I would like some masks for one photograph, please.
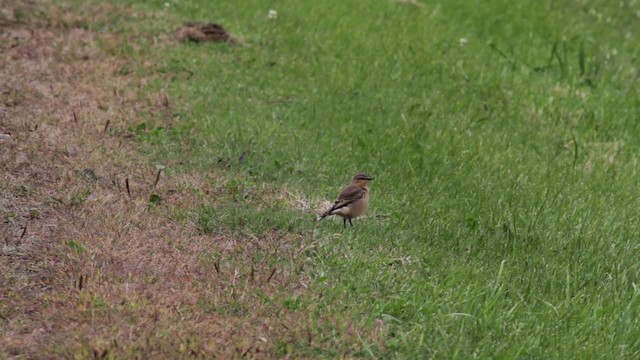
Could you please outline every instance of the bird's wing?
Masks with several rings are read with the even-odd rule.
[[[349,185],[341,192],[338,198],[335,202],[331,210],[332,211],[346,206],[354,202],[363,198],[368,190],[356,185]]]

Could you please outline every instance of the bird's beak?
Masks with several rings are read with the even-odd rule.
[[[372,180],[375,178],[371,177],[367,177],[367,180]]]

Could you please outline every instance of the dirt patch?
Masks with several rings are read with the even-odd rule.
[[[232,36],[225,30],[223,26],[215,23],[210,23],[190,22],[185,24],[177,30],[178,39],[182,41],[190,41],[198,43],[205,42],[227,42],[234,43],[236,42]]]
[[[140,114],[169,107],[169,102],[163,94],[140,95],[145,79],[121,75],[127,61],[108,55],[103,47],[125,41],[113,33],[88,31],[97,14],[123,15],[128,10],[104,5],[90,16],[44,2],[15,1],[6,2],[0,20],[0,135],[0,293],[0,356],[51,357],[153,357],[216,356],[224,358],[243,356],[272,357],[283,352],[282,341],[306,339],[312,344],[311,320],[282,304],[287,300],[294,303],[305,294],[308,283],[299,254],[304,248],[299,235],[273,229],[260,235],[240,236],[224,231],[203,235],[191,221],[175,221],[166,216],[167,208],[197,202],[216,174],[164,175],[157,181],[157,169],[139,156],[125,129],[135,126]],[[151,194],[157,194],[163,206],[150,203]],[[350,329],[352,338],[363,336],[361,331]]]

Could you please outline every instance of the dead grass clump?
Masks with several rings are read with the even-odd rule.
[[[215,23],[188,22],[178,29],[177,34],[179,40],[184,41],[190,41],[198,43],[203,42],[232,42],[232,36],[225,30],[223,26]]]

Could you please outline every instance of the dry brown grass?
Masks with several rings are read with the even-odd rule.
[[[216,174],[187,174],[162,177],[154,188],[156,169],[139,156],[125,131],[142,112],[159,111],[167,104],[162,93],[147,99],[138,90],[146,79],[117,75],[126,60],[107,55],[97,44],[98,37],[105,44],[120,42],[115,34],[96,34],[84,29],[99,13],[117,16],[125,10],[106,7],[87,16],[45,2],[8,1],[0,18],[0,134],[0,239],[0,356],[38,358],[63,357],[177,357],[200,356],[269,358],[287,353],[287,348],[301,342],[310,347],[331,348],[330,338],[337,332],[354,340],[366,334],[341,319],[325,318],[327,326],[317,331],[308,316],[282,306],[283,300],[303,297],[308,286],[299,252],[305,247],[300,235],[274,229],[260,235],[239,236],[223,231],[201,236],[192,222],[176,222],[165,216],[166,212],[148,205],[151,192],[162,195],[164,209],[175,207],[187,208],[202,201]]]

